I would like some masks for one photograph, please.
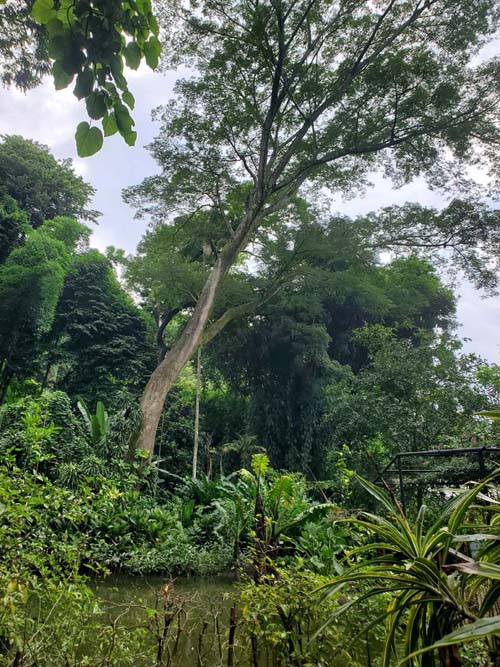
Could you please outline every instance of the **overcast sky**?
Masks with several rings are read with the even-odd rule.
[[[70,90],[56,92],[50,79],[27,95],[13,89],[0,89],[0,134],[19,134],[47,145],[58,158],[73,157],[75,170],[98,190],[92,206],[104,213],[93,234],[92,244],[102,250],[111,244],[132,253],[144,230],[145,223],[133,219],[133,210],[122,202],[121,192],[124,187],[140,182],[144,177],[155,173],[156,165],[145,148],[157,133],[158,125],[151,120],[151,110],[164,103],[171,97],[175,78],[173,74],[161,75],[142,66],[138,72],[129,71],[128,77],[130,88],[136,98],[136,107],[133,113],[139,138],[135,147],[128,147],[118,135],[106,138],[103,149],[91,158],[81,159],[77,157],[74,141],[74,132],[79,121],[86,120],[85,105],[75,99]],[[478,353],[491,362],[500,363],[500,319],[499,298],[486,298],[467,284],[462,284],[459,290],[458,309],[459,335],[470,340],[464,343],[464,350]],[[380,182],[361,197],[348,201],[337,201],[338,212],[353,215],[374,210],[392,203],[399,204],[409,201],[439,207],[445,203],[438,193],[429,191],[421,180],[399,190],[393,190],[388,183]]]

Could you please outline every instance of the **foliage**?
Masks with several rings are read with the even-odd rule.
[[[49,335],[50,348],[48,361],[55,366],[55,384],[69,393],[93,402],[99,397],[128,387],[132,390],[142,383],[153,363],[153,352],[150,342],[148,320],[132,301],[119,284],[110,261],[96,250],[91,250],[76,257],[68,272],[55,315],[54,323]]]
[[[330,598],[324,607],[319,607],[315,593],[326,581],[325,577],[315,574],[298,566],[288,568],[279,567],[273,575],[267,576],[257,584],[248,581],[243,587],[240,594],[244,622],[248,624],[250,633],[254,635],[260,656],[274,664],[292,665],[298,667],[320,666],[339,667],[349,664],[354,667],[366,665],[366,650],[363,646],[350,650],[343,648],[345,637],[353,632],[358,624],[350,626],[335,625],[324,626],[323,622],[326,614],[333,613],[338,605],[338,599]]]
[[[357,228],[360,238],[365,240],[366,245],[379,253],[387,251],[399,258],[414,255],[431,261],[433,265],[445,270],[453,279],[460,272],[478,287],[494,290],[498,280],[499,240],[498,210],[489,209],[483,204],[473,199],[454,199],[440,211],[415,203],[408,203],[402,206],[385,207],[376,214],[372,213],[349,222]],[[487,255],[489,262],[483,261]]]
[[[31,18],[38,24],[44,27],[47,40],[47,52],[52,62],[52,72],[56,89],[65,89],[75,80],[73,93],[79,100],[84,99],[90,119],[101,120],[105,137],[118,131],[129,145],[134,145],[137,133],[133,130],[134,122],[128,110],[134,108],[135,100],[129,89],[123,72],[125,64],[135,70],[139,67],[143,58],[152,69],[156,68],[162,48],[158,39],[159,28],[149,0],[133,5],[118,0],[108,3],[95,4],[87,0],[83,0],[77,5],[69,2],[57,3],[52,0],[35,0],[31,9]],[[76,133],[77,150],[80,157],[86,157],[94,154],[102,147],[103,133],[97,126],[91,127],[87,121],[78,125]]]
[[[344,382],[331,389],[327,428],[339,451],[343,443],[349,443],[348,467],[375,477],[398,451],[416,451],[445,446],[466,446],[481,430],[474,416],[477,410],[487,404],[487,399],[475,377],[482,362],[473,355],[456,355],[460,345],[454,338],[443,334],[439,337],[423,332],[417,333],[418,339],[414,341],[399,338],[397,331],[378,325],[365,327],[354,334],[353,339],[368,356],[367,363],[356,376],[347,377]]]
[[[33,355],[35,345],[44,333],[50,330],[66,272],[70,262],[70,256],[64,244],[41,230],[32,230],[23,245],[12,251],[7,259],[0,267],[0,353],[2,397],[13,374],[26,372]]]
[[[430,526],[426,519],[426,506],[422,506],[414,525],[410,524],[399,505],[395,505],[389,494],[366,480],[359,479],[361,485],[380,502],[387,516],[362,512],[359,518],[351,520],[352,525],[368,532],[368,542],[350,551],[351,561],[345,571],[328,585],[328,595],[339,591],[348,584],[366,583],[370,585],[366,593],[342,606],[330,617],[330,621],[363,600],[392,593],[384,615],[386,619],[386,633],[382,664],[388,666],[393,654],[400,657],[399,665],[422,653],[420,665],[429,666],[435,665],[434,654],[438,652],[441,664],[461,665],[457,645],[486,636],[493,637],[491,646],[493,655],[499,650],[494,636],[498,631],[498,617],[489,617],[500,594],[497,582],[500,577],[497,538],[497,503],[486,507],[486,514],[491,507],[494,514],[488,525],[471,515],[472,510],[479,514],[474,505],[496,474],[449,500]],[[479,553],[473,557],[468,552],[468,545],[479,545]],[[398,653],[401,639],[402,654]]]
[[[2,193],[0,196],[0,265],[4,262],[12,250],[22,242],[25,230],[28,220],[27,216],[22,210],[18,208],[16,201],[10,196]]]
[[[333,223],[329,228],[291,234],[282,239],[284,243],[300,245],[301,273],[258,314],[232,324],[207,351],[209,368],[216,368],[232,391],[248,401],[247,435],[255,435],[272,459],[273,465],[332,479],[337,476],[335,458],[346,444],[351,452],[346,465],[375,475],[378,467],[400,449],[424,449],[476,429],[472,415],[487,399],[475,376],[481,362],[477,357],[459,355],[459,344],[452,335],[454,300],[429,264],[412,256],[380,266],[369,253],[358,249],[363,240],[351,229]],[[382,449],[373,445],[377,437],[384,443]]]
[[[79,401],[77,405],[81,413],[88,431],[91,440],[93,444],[97,444],[108,435],[109,427],[109,423],[108,416],[105,410],[104,404],[100,401],[97,402],[95,415],[91,413],[84,401]]]
[[[21,90],[25,91],[39,84],[43,76],[50,72],[50,67],[47,49],[47,42],[43,28],[30,17],[31,5],[23,0],[10,0],[0,4],[0,80],[4,86],[14,85]]]
[[[40,226],[44,221],[60,216],[94,221],[100,213],[87,209],[89,202],[95,192],[94,188],[84,181],[81,177],[76,175],[69,159],[59,161],[53,157],[46,146],[16,135],[3,135],[0,144],[0,192],[8,195],[15,199],[18,205],[29,217],[30,224],[35,228]]]
[[[498,61],[491,60],[474,67],[472,56],[477,46],[490,40],[495,31],[497,14],[495,1],[444,0],[416,5],[410,0],[392,1],[380,15],[373,4],[333,6],[330,2],[302,1],[265,5],[234,2],[228,11],[217,2],[181,5],[182,28],[166,49],[167,59],[189,65],[197,75],[178,81],[175,99],[163,110],[163,130],[150,149],[163,171],[125,193],[129,202],[153,215],[154,221],[170,221],[177,215],[205,210],[226,225],[227,235],[185,328],[145,391],[142,402],[144,418],[137,445],[152,454],[163,401],[179,374],[201,343],[211,337],[209,319],[225,280],[251,243],[260,243],[260,231],[280,223],[300,204],[297,198],[304,184],[321,186],[332,194],[352,193],[365,183],[368,173],[378,169],[400,184],[424,174],[433,185],[466,184],[457,176],[471,159],[478,158],[494,178],[497,133]],[[246,193],[239,206],[231,206],[234,191]]]
[[[373,167],[382,167],[397,180],[406,181],[417,174],[426,173],[438,183],[446,160],[443,148],[446,144],[458,161],[471,156],[473,138],[486,141],[496,133],[493,106],[497,93],[494,61],[473,67],[470,60],[476,46],[490,39],[495,29],[496,3],[442,0],[417,6],[406,0],[389,5],[383,14],[371,5],[347,5],[339,11],[326,0],[318,5],[308,1],[251,7],[244,2],[234,2],[228,12],[214,1],[180,8],[184,27],[165,44],[166,58],[194,66],[198,74],[177,84],[177,96],[164,111],[164,130],[151,149],[165,170],[161,176],[148,179],[131,193],[132,198],[152,200],[159,214],[172,206],[194,209],[213,201],[218,212],[223,210],[227,193],[238,183],[252,178],[264,190],[266,204],[286,197],[307,178],[318,178],[333,190],[352,190]],[[252,190],[248,202],[259,201]],[[420,30],[429,29],[425,41]],[[447,21],[435,21],[446,14]]]

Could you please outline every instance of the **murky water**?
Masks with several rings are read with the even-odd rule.
[[[93,586],[106,623],[118,622],[124,630],[143,629],[146,639],[142,643],[142,652],[138,653],[133,662],[134,667],[272,667],[292,664],[274,655],[274,649],[252,642],[252,628],[242,623],[241,612],[238,608],[239,595],[238,584],[233,576],[179,578],[172,582],[164,577],[137,577],[118,576],[95,582]],[[371,639],[369,648],[371,656],[367,658],[359,657],[360,662],[374,667],[379,664],[380,643]],[[341,652],[332,651],[331,667],[348,667],[352,662]],[[302,664],[296,660],[293,664]]]
[[[161,664],[167,667],[225,667],[232,664],[244,667],[251,664],[251,648],[239,635],[236,626],[232,642],[230,628],[238,614],[234,609],[238,596],[234,576],[181,578],[172,581],[164,577],[137,577],[117,576],[94,582],[93,589],[108,621],[112,622],[119,617],[119,623],[127,628],[148,627],[151,645],[150,658],[140,662],[145,665]]]

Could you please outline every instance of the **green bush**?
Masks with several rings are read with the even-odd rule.
[[[242,588],[240,597],[246,632],[254,635],[253,643],[260,659],[268,660],[272,664],[299,667],[365,667],[369,662],[369,652],[378,641],[376,633],[381,629],[375,628],[369,635],[370,646],[368,650],[363,640],[348,649],[348,641],[360,627],[360,623],[354,617],[345,622],[325,625],[325,621],[340,605],[339,596],[332,596],[323,607],[319,605],[317,590],[326,584],[327,578],[298,566],[288,568],[278,567],[273,574],[262,578],[259,584],[250,581]],[[366,612],[372,614],[373,608]]]

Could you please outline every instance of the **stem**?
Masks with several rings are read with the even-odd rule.
[[[199,446],[199,428],[200,406],[201,381],[202,375],[201,352],[201,347],[199,347],[197,353],[197,364],[196,387],[195,410],[194,433],[194,440],[192,464],[192,479],[196,481],[197,475],[198,456]]]

